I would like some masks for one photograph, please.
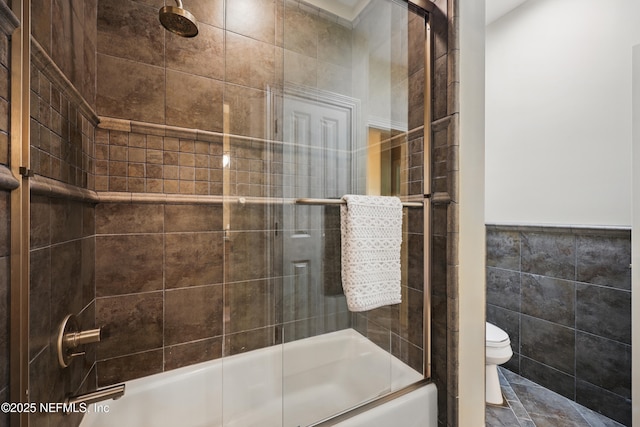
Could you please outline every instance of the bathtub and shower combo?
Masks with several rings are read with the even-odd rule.
[[[80,427],[171,427],[368,426],[437,426],[436,386],[430,381],[430,201],[431,159],[430,101],[426,102],[417,119],[413,111],[416,96],[430,100],[431,46],[428,12],[415,4],[430,3],[393,0],[361,1],[351,8],[322,9],[320,1],[285,1],[283,5],[284,85],[270,89],[265,121],[272,123],[268,160],[280,166],[278,192],[257,197],[230,192],[221,200],[224,208],[255,203],[276,207],[279,223],[273,243],[272,268],[280,271],[285,283],[279,297],[313,306],[321,298],[331,298],[336,319],[331,326],[290,333],[284,321],[276,328],[281,335],[276,344],[132,380],[90,402]],[[340,246],[328,247],[339,233],[335,220],[344,194],[370,194],[398,196],[403,202],[402,303],[364,313],[348,313],[339,284],[326,282],[335,280],[341,258],[332,255]],[[203,37],[193,14],[186,11],[189,2],[177,2],[177,7],[164,6],[159,14],[168,31],[184,31],[183,37]],[[315,85],[311,85],[290,68],[305,67],[296,56],[313,44],[316,51]],[[319,29],[326,20],[341,25],[340,38]],[[279,319],[287,319],[291,303],[275,304]],[[347,71],[351,84],[345,88],[337,70]],[[306,279],[286,281],[304,267]],[[312,41],[301,42],[311,27],[317,30]],[[228,137],[223,135],[225,153],[233,154]],[[414,85],[416,71],[423,74],[422,85]],[[109,411],[92,410],[92,405],[101,405]],[[343,59],[322,61],[321,55]]]

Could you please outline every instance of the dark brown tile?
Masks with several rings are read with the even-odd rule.
[[[95,235],[95,228],[96,230],[95,221],[95,205],[86,203],[83,206],[83,216],[82,223],[83,229],[82,236],[87,237]]]
[[[224,84],[220,81],[172,70],[167,70],[166,75],[166,123],[169,125],[209,131],[222,131],[223,119],[222,108],[223,104]]]
[[[51,360],[47,351],[43,351],[36,357],[30,361],[29,366],[29,395],[30,402],[42,403],[51,402],[51,395],[54,384],[53,375],[52,374],[56,368],[50,365]],[[41,412],[36,412],[29,417],[29,425],[35,425],[36,427],[45,426],[49,426],[49,421],[48,414]]]
[[[163,285],[163,235],[119,235],[115,236],[96,236],[96,296],[107,296],[162,289]]]
[[[222,308],[223,298],[223,292],[222,285],[209,285],[165,291],[165,345],[171,345],[218,336],[223,334],[223,312]]]
[[[164,352],[165,361],[164,370],[166,371],[194,364],[216,359],[222,357],[222,337],[217,337],[171,346],[166,346]]]
[[[224,41],[225,34],[222,29],[199,22],[199,33],[197,37],[191,38],[186,38],[167,32],[166,35],[166,64],[167,68],[187,73],[219,80],[225,80]],[[227,37],[232,34],[228,33]]]
[[[273,0],[240,0],[226,3],[226,26],[227,30],[262,41],[267,43],[274,44],[275,39],[276,21],[276,2]]]
[[[228,32],[226,39],[225,59],[226,73],[226,81],[231,83],[263,90],[274,86],[276,77],[275,72],[276,50],[273,45],[258,41],[251,38]]]
[[[268,119],[266,115],[266,95],[264,91],[245,87],[227,84],[225,87],[225,100],[229,105],[229,119],[230,133],[238,135],[260,138],[266,138],[266,120]]]
[[[0,416],[0,427],[10,427],[10,413],[2,413]],[[0,398],[2,402],[6,402],[10,401],[9,394],[9,386],[4,387],[4,385],[0,390]],[[31,414],[29,418],[31,420],[35,414]],[[32,425],[37,427],[34,421],[29,421],[33,423]]]
[[[164,209],[163,205],[145,204],[113,203],[99,203],[96,208],[96,234],[114,234],[137,233],[159,233],[163,231],[163,219]]]
[[[6,256],[10,254],[11,247],[10,238],[10,195],[4,192],[0,192],[0,257]]]
[[[318,17],[298,8],[296,4],[285,2],[284,18],[283,22],[284,28],[284,48],[295,53],[308,56],[313,58],[317,58],[318,42]]]
[[[82,245],[80,240],[75,240],[58,245],[53,246],[51,252],[51,296],[57,303],[52,304],[51,321],[54,325],[62,321],[67,314],[77,314],[83,307],[81,259],[82,261]]]
[[[97,66],[99,71],[97,79],[97,96],[96,107],[99,115],[153,123],[165,123],[165,69],[122,59],[106,55],[98,54]],[[121,75],[128,75],[128,79],[120,79]]]
[[[63,199],[51,198],[51,243],[53,244],[81,238],[83,234],[82,222],[83,214],[82,203]]]
[[[207,232],[205,233],[167,234],[165,238],[165,285],[166,289],[222,283],[223,279],[223,232]]]
[[[96,299],[96,326],[102,328],[102,340],[97,345],[97,358],[101,360],[162,347],[163,343],[163,292],[152,292],[141,294],[100,298]]]
[[[196,18],[199,23],[203,23],[215,26],[219,28],[222,28],[224,24],[224,0],[191,0],[185,6]]]
[[[224,356],[228,356],[258,349],[270,346],[276,344],[274,337],[275,335],[275,327],[267,327],[255,330],[225,335]]]
[[[162,372],[163,368],[163,351],[161,349],[140,353],[101,361],[97,363],[98,383],[98,387],[102,387],[135,379],[151,375]]]
[[[143,63],[159,66],[164,66],[164,28],[158,24],[158,10],[135,1],[127,0],[112,0],[98,2],[97,41],[97,48],[99,53]]]
[[[95,243],[95,237],[89,237],[81,240],[81,267],[82,303],[83,308],[88,305],[91,301],[95,299],[95,262],[96,258]]]
[[[406,288],[406,299],[399,308],[400,316],[399,320],[401,336],[406,339],[412,344],[418,347],[422,347],[424,338],[423,328],[424,326],[424,313],[423,309],[424,303],[424,292],[410,288]]]
[[[232,202],[228,204],[228,216],[227,221],[230,230],[264,230],[273,229],[275,221],[282,215],[282,208],[278,206],[271,206],[267,204],[241,204]]]
[[[58,67],[62,70],[66,77],[73,81],[73,49],[74,45],[73,32],[73,23],[71,17],[71,11],[70,2],[62,0],[52,0],[52,14],[51,23],[56,22],[56,31],[52,31],[52,58]]]
[[[0,259],[0,314],[0,341],[0,378],[4,378],[0,382],[0,390],[5,387],[9,387],[9,362],[10,358],[9,349],[9,320],[10,308],[9,293],[10,285],[9,281],[10,257],[4,257]]]
[[[209,231],[222,231],[222,207],[219,205],[165,205],[165,232],[186,232]]]
[[[225,309],[225,333],[231,333],[260,328],[267,326],[273,325],[275,321],[275,307],[273,294],[272,283],[268,280],[259,280],[255,281],[233,283],[225,285],[224,299]],[[246,308],[251,306],[251,310]]]
[[[249,232],[227,232],[228,239],[225,245],[225,281],[230,282],[241,281],[264,278],[268,277],[269,272],[268,268],[269,264],[269,249],[271,233],[260,231],[251,231]]]
[[[49,344],[51,333],[53,329],[51,322],[51,305],[52,301],[51,288],[51,252],[49,247],[44,249],[34,250],[30,252],[30,268],[29,317],[30,321],[29,326],[30,331],[29,336],[30,358],[32,358],[40,351]],[[1,258],[4,263],[9,258]],[[9,289],[5,287],[5,292]]]
[[[52,26],[51,18],[52,18],[51,14],[52,4],[51,0],[35,0],[32,4],[31,8],[32,30],[32,35],[45,50],[47,53],[51,54],[51,24]]]
[[[420,234],[407,234],[403,240],[407,242],[407,260],[406,267],[403,266],[407,273],[407,285],[412,288],[421,291],[424,287],[424,253],[423,249],[424,245],[424,236]]]

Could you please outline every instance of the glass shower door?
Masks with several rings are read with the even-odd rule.
[[[422,198],[421,187],[416,190],[411,181],[422,166],[415,163],[422,149],[422,140],[411,139],[411,131],[423,125],[409,122],[410,77],[409,48],[412,38],[424,41],[424,16],[413,16],[406,2],[387,0],[360,1],[350,7],[343,2],[330,2],[331,10],[320,7],[320,1],[284,1],[282,16],[283,27],[282,160],[282,322],[283,426],[310,425],[423,379],[421,347],[423,294],[411,288],[422,288],[422,275],[412,275],[410,269],[422,268],[411,263],[410,250],[422,251],[422,243],[415,238],[423,231],[415,228],[421,213],[403,212],[402,281],[403,303],[358,313],[348,311],[341,281],[340,199],[345,194],[388,195],[407,199],[412,195]],[[419,30],[410,34],[410,22]]]

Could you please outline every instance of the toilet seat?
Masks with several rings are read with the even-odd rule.
[[[510,344],[510,340],[508,335],[505,331],[494,325],[490,323],[486,322],[486,347],[504,347]]]

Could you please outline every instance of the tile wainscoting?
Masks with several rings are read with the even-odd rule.
[[[504,329],[510,336],[514,355],[505,367],[514,372],[626,425],[631,423],[631,234],[629,229],[604,228],[487,225],[487,320]]]

